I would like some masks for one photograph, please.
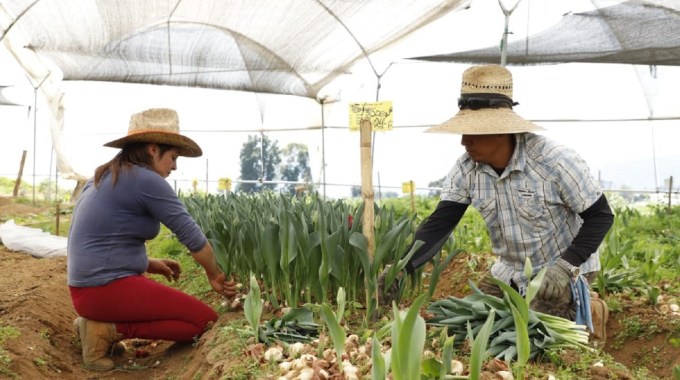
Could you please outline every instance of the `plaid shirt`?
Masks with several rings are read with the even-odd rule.
[[[487,225],[491,240],[493,252],[498,258],[490,270],[493,276],[509,284],[511,279],[523,290],[528,282],[523,274],[525,258],[529,256],[535,273],[545,266],[554,263],[571,244],[583,222],[578,214],[590,207],[603,193],[590,174],[588,166],[576,152],[553,142],[542,136],[531,133],[516,134],[515,150],[504,172],[499,176],[489,165],[474,162],[467,153],[460,157],[446,178],[441,195],[442,200],[471,204],[481,213]],[[600,270],[599,254],[596,250],[580,268],[582,273]]]

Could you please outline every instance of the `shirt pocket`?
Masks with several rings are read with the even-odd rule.
[[[526,201],[521,201],[517,209],[517,213],[519,221],[524,230],[531,231],[539,230],[545,228],[545,221],[544,214],[546,211],[546,204],[541,199]]]
[[[496,204],[496,199],[493,197],[478,198],[476,197],[471,200],[472,205],[481,215],[485,221],[489,229],[493,229],[495,227],[499,227],[497,222],[498,216]]]

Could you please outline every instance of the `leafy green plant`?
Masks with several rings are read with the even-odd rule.
[[[489,351],[492,355],[510,362],[519,356],[519,351],[517,347],[518,333],[512,308],[516,308],[522,320],[528,321],[527,331],[529,338],[529,359],[550,348],[557,346],[581,347],[587,349],[588,333],[583,326],[562,318],[540,313],[530,309],[526,310],[526,318],[524,314],[524,308],[515,306],[527,301],[515,292],[505,296],[502,300],[496,297],[482,293],[471,284],[476,293],[462,298],[450,297],[432,302],[427,308],[428,312],[434,316],[427,321],[428,325],[447,327],[448,336],[455,336],[455,344],[462,344],[462,337],[469,335],[467,328],[468,322],[475,335],[482,328],[482,324],[487,320],[489,313],[493,311],[495,316]]]
[[[337,312],[333,312],[328,305],[325,303],[321,305],[321,315],[330,333],[334,346],[338,360],[340,362],[344,351],[345,341],[346,336],[345,331],[340,322],[342,320],[342,316],[344,312],[345,294],[344,290],[341,287],[337,297],[338,308]]]
[[[650,339],[662,331],[656,323],[647,323],[642,320],[639,315],[632,315],[621,320],[620,323],[622,328],[614,338],[614,345],[619,348],[625,340],[632,338],[645,338]]]
[[[0,374],[14,377],[14,373],[9,370],[12,361],[9,355],[2,346],[4,342],[8,339],[19,337],[20,333],[16,328],[6,325],[0,322]]]
[[[317,194],[303,198],[292,198],[286,195],[264,194],[253,195],[231,194],[227,197],[210,195],[181,197],[187,208],[204,231],[213,245],[218,262],[226,273],[235,273],[237,278],[247,278],[251,272],[262,280],[262,289],[265,296],[276,308],[283,303],[294,307],[303,296],[307,303],[315,302],[323,303],[342,286],[347,292],[348,305],[353,305],[358,297],[365,297],[367,303],[371,303],[375,289],[372,270],[380,267],[377,262],[372,268],[367,268],[367,253],[361,250],[363,246],[355,244],[352,236],[361,235],[364,203],[354,207],[340,201],[325,201]],[[413,233],[413,226],[408,215],[395,215],[392,209],[376,208],[376,260],[381,263],[395,261],[395,257],[401,256]]]
[[[280,318],[273,318],[268,320],[260,326],[259,336],[261,341],[268,345],[274,341],[280,341],[285,343],[308,342],[318,338],[321,326],[314,321],[312,310],[306,307],[298,307],[290,310]]]
[[[475,337],[470,322],[467,323],[468,338],[471,342],[470,369],[470,380],[476,380],[480,379],[482,369],[482,365],[487,356],[487,347],[494,323],[495,311],[492,309],[489,313],[485,321]]]
[[[469,207],[453,232],[454,240],[454,247],[451,249],[459,249],[468,252],[491,252],[491,243],[487,228],[484,220],[476,209]]]
[[[432,294],[433,295],[439,281],[439,278],[444,269],[446,269],[452,260],[455,256],[463,251],[459,249],[455,249],[448,254],[444,260],[435,264],[432,270],[430,280],[430,284],[428,290],[428,300],[432,298]]]
[[[616,218],[612,227],[605,236],[600,253],[600,258],[601,268],[598,273],[596,281],[593,287],[597,290],[601,298],[605,297],[607,293],[614,292],[637,287],[639,283],[637,274],[630,267],[628,257],[632,255],[632,241],[625,238],[624,226],[627,225],[631,213],[624,213],[620,219]]]
[[[260,288],[255,276],[251,274],[250,281],[250,287],[249,292],[244,302],[244,311],[246,319],[254,331],[255,342],[259,342],[259,329],[260,319],[262,312],[262,302]]]
[[[421,367],[421,380],[451,379],[456,377],[451,373],[452,371],[452,363],[454,350],[453,347],[453,337],[447,337],[444,331],[444,338],[440,340],[444,342],[444,343],[441,355],[441,361],[434,356],[427,357],[422,360]],[[469,377],[465,376],[466,380]]]
[[[371,375],[371,379],[376,380],[384,380],[386,377],[387,371],[385,359],[381,351],[381,346],[380,342],[374,334],[372,337],[371,350],[371,358],[372,362]]]
[[[646,286],[645,288],[645,292],[647,296],[648,302],[652,305],[656,305],[657,303],[658,298],[661,293],[661,289],[659,287],[655,286]]]
[[[524,299],[514,288],[499,280],[494,278],[490,279],[504,291],[504,302],[511,310],[514,322],[514,326],[516,331],[516,349],[517,355],[516,376],[520,379],[524,379],[524,368],[529,359],[531,351],[528,328],[529,328],[529,311],[530,305],[539,290],[547,268],[543,268],[530,282],[527,288]],[[530,279],[533,272],[530,260],[528,257],[525,261],[524,276]]]
[[[638,269],[642,281],[646,284],[652,286],[656,285],[660,277],[662,268],[664,263],[662,259],[662,248],[656,243],[650,243],[648,242],[645,247],[641,259],[641,265]],[[657,303],[655,299],[652,303],[653,304]]]
[[[420,379],[421,360],[425,341],[426,325],[425,321],[419,314],[421,306],[427,301],[427,294],[423,294],[416,298],[407,311],[400,311],[395,303],[393,303],[393,311],[394,319],[391,323],[392,339],[392,345],[390,352],[391,373],[394,380],[401,380]]]

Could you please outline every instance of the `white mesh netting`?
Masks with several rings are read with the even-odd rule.
[[[101,1],[81,0],[1,0],[0,7],[8,19],[2,27],[5,33],[20,33],[25,40],[25,48],[54,63],[63,73],[63,80],[86,80],[178,85],[296,95],[315,98],[319,90],[331,80],[346,71],[358,60],[393,43],[416,29],[449,12],[465,6],[469,0],[421,0],[415,1],[393,0],[302,0],[284,1],[250,0],[228,1],[190,0]]]
[[[680,65],[680,3],[676,0],[634,0],[612,5],[610,1],[592,0],[597,9],[592,11],[566,14],[559,23],[544,31],[510,43],[507,48],[507,64],[532,64],[578,62],[635,64],[644,65]],[[501,52],[499,46],[480,49],[421,57],[416,59],[435,61],[489,63],[498,63]]]

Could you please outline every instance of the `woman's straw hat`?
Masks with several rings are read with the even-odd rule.
[[[104,146],[118,148],[122,148],[129,143],[154,143],[170,145],[177,148],[181,156],[192,157],[197,157],[202,155],[202,151],[198,144],[191,139],[179,133],[179,124],[178,115],[175,110],[163,108],[157,108],[155,109],[149,109],[131,116],[128,132],[125,137],[104,144]]]
[[[497,65],[471,66],[462,75],[461,97],[459,101],[459,111],[454,117],[440,125],[429,128],[424,132],[478,135],[491,134],[510,134],[543,130],[543,128],[519,116],[512,110],[512,106],[517,104],[512,101],[512,75],[505,67]]]

